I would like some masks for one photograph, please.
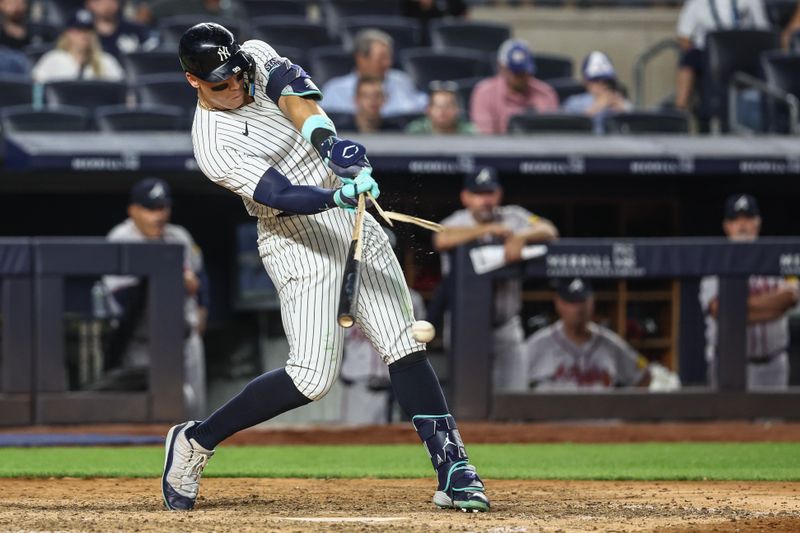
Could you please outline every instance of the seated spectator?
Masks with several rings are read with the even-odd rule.
[[[455,84],[451,82],[432,82],[428,105],[426,109],[426,116],[412,121],[406,128],[406,133],[419,134],[475,134],[475,127],[471,122],[461,119]]]
[[[152,30],[144,26],[130,22],[121,17],[121,0],[85,0],[86,8],[94,15],[94,27],[104,51],[112,55],[119,61],[123,54],[141,50],[146,51],[154,49],[158,43],[157,34]]]
[[[464,17],[467,12],[467,6],[465,0],[403,0],[403,16],[419,20],[423,46],[430,46],[430,22],[435,19],[445,17]]]
[[[353,115],[345,114],[336,120],[337,129],[344,131],[356,131],[362,133],[374,133],[388,131],[402,131],[402,125],[396,121],[382,116],[381,109],[386,100],[383,88],[383,83],[380,79],[371,77],[363,77],[358,79],[354,99],[357,112]]]
[[[9,75],[17,75],[26,77],[30,75],[30,65],[26,56],[21,52],[17,50],[3,46],[0,46],[0,74]]]
[[[632,105],[619,90],[616,72],[609,58],[603,52],[593,51],[584,58],[582,70],[584,85],[586,89],[585,93],[571,96],[563,103],[562,110],[566,113],[584,114],[593,118],[595,133],[604,133],[604,119],[611,114],[632,110]]]
[[[141,0],[137,7],[137,20],[142,24],[151,25],[163,18],[180,15],[204,14],[238,20],[246,20],[246,12],[238,0]]]
[[[358,78],[370,77],[382,80],[387,99],[381,109],[383,116],[413,113],[424,113],[427,97],[417,90],[412,80],[405,72],[391,68],[393,61],[393,40],[387,33],[377,30],[367,29],[359,32],[355,37],[354,46],[355,72],[331,79],[324,86],[322,90],[324,97],[323,105],[326,111],[336,113],[355,113],[355,105],[353,96]]]
[[[552,87],[534,77],[535,71],[535,63],[533,55],[527,43],[521,40],[509,39],[502,44],[498,52],[498,74],[477,84],[472,94],[470,115],[479,132],[489,134],[506,134],[508,122],[511,116],[531,111],[545,113],[557,111],[559,105],[558,96]]]
[[[560,320],[532,335],[525,343],[525,352],[528,359],[528,381],[536,391],[550,391],[599,390],[622,386],[647,386],[650,381],[650,373],[645,359],[637,354],[625,341],[609,329],[592,322],[594,307],[593,290],[588,280],[573,278],[559,283],[555,300],[555,307]]]
[[[17,50],[21,50],[25,47],[31,44],[32,40],[28,25],[28,4],[27,0],[0,0],[0,15],[2,15],[2,25],[0,25],[0,46]]]
[[[680,62],[677,76],[675,105],[678,110],[689,111],[696,81],[701,75],[706,36],[711,31],[735,29],[767,29],[769,24],[762,0],[742,0],[738,2],[731,2],[727,0],[686,0],[680,13],[677,26],[678,42],[683,52]]]
[[[33,68],[32,75],[35,82],[42,83],[63,80],[94,79],[99,80],[118,81],[124,78],[124,70],[113,56],[103,51],[95,32],[92,14],[86,10],[79,10],[73,16],[60,36],[55,49],[44,54]]]

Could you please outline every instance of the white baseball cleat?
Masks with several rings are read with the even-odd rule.
[[[167,434],[165,446],[165,460],[162,478],[162,493],[165,505],[170,510],[192,510],[198,495],[200,478],[203,470],[214,451],[205,449],[193,439],[187,439],[185,433],[188,428],[192,427],[199,422],[190,421],[172,427]]]

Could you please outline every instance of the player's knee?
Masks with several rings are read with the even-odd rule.
[[[388,366],[390,373],[401,371],[419,364],[424,364],[427,360],[426,350],[420,350],[422,351],[413,352],[390,364]]]
[[[304,368],[299,372],[290,372],[287,366],[287,371],[298,390],[302,394],[310,400],[317,401],[323,398],[332,388],[336,380],[336,374],[329,371],[323,372],[320,370],[312,370]]]

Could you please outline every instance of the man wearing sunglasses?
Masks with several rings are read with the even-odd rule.
[[[252,40],[239,45],[228,30],[216,24],[204,23],[191,27],[180,40],[179,56],[188,81],[199,93],[192,134],[195,157],[205,176],[241,196],[248,212],[257,219],[259,254],[279,294],[283,322],[290,348],[286,366],[268,372],[249,383],[243,391],[202,422],[190,421],[174,426],[167,435],[162,489],[165,505],[172,510],[188,510],[194,507],[202,471],[217,445],[232,434],[324,396],[336,381],[342,357],[343,331],[336,323],[338,296],[355,217],[354,210],[360,193],[380,195],[363,145],[337,137],[334,124],[317,104],[323,95],[302,68],[279,56],[265,41]],[[395,398],[410,417],[431,458],[439,483],[432,501],[440,507],[487,512],[490,504],[475,468],[470,464],[454,418],[450,415],[437,378],[427,358],[424,343],[417,342],[410,333],[414,320],[411,299],[402,271],[383,230],[373,217],[366,213],[362,235],[364,253],[357,323],[388,367]]]

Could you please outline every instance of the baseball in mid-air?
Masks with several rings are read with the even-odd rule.
[[[434,325],[427,321],[421,320],[413,323],[411,329],[413,338],[419,342],[425,343],[429,342],[434,338],[436,331]]]

